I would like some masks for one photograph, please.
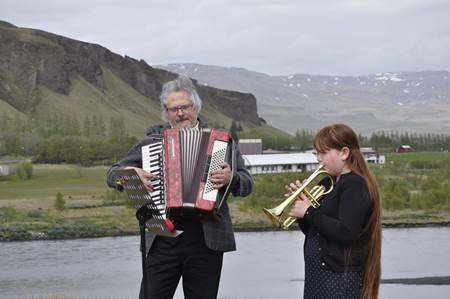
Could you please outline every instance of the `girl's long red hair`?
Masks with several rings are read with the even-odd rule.
[[[381,276],[381,244],[382,240],[381,223],[381,198],[378,185],[367,164],[360,150],[357,136],[353,130],[348,126],[344,124],[335,124],[323,128],[317,133],[313,141],[314,146],[318,151],[323,152],[332,149],[342,150],[345,147],[349,148],[349,156],[347,160],[347,165],[351,170],[365,179],[373,205],[373,211],[364,229],[363,233],[367,233],[368,237],[367,252],[367,257],[364,274],[362,294],[362,298],[367,299],[378,298],[380,278]]]

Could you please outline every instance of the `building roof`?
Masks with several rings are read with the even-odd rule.
[[[24,161],[26,160],[1,160],[0,163],[1,165],[12,164],[16,164]]]
[[[304,164],[318,164],[316,156],[312,153],[291,153],[287,154],[271,154],[263,155],[265,154],[257,155],[242,155],[246,166],[251,166],[274,165],[281,165]]]
[[[263,150],[263,154],[285,154],[290,153],[290,151],[284,150],[276,150],[272,149],[268,148],[270,149]]]
[[[262,143],[262,139],[239,139],[239,143]]]
[[[361,147],[360,150],[363,154],[366,153],[366,154],[371,153],[376,153],[376,151],[371,147]]]

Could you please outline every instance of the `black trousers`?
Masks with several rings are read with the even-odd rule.
[[[148,289],[149,298],[154,299],[169,299],[173,297],[180,279],[182,276],[183,289],[185,298],[191,299],[212,299],[217,298],[223,258],[223,252],[214,251],[206,247],[200,222],[183,222],[176,227],[185,231],[176,238],[157,236],[148,254],[146,268],[147,280],[145,283]],[[140,299],[144,299],[143,292],[144,282],[141,283]]]

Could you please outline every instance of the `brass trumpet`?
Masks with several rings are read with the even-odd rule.
[[[293,193],[279,205],[271,209],[263,208],[264,212],[271,220],[276,227],[282,228],[286,230],[298,219],[288,215],[289,212],[293,204],[301,193],[307,197],[311,204],[314,208],[318,208],[320,205],[319,201],[322,196],[328,194],[333,190],[334,184],[334,178],[328,173],[324,170],[321,164],[318,169],[313,172],[302,185],[302,186]],[[328,176],[331,181],[330,187],[326,191],[326,187],[322,185],[316,185],[312,187],[312,189],[310,185],[321,175]],[[307,187],[311,189],[309,191]]]

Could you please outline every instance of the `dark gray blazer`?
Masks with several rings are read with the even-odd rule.
[[[208,248],[218,251],[234,251],[236,247],[234,236],[228,205],[225,201],[222,205],[219,212],[221,216],[219,221],[203,217],[201,221],[203,229],[205,242]],[[148,129],[145,138],[133,146],[127,155],[109,169],[107,175],[107,182],[109,186],[119,190],[116,184],[116,175],[114,171],[130,166],[142,168],[142,160],[141,147],[150,143],[151,140],[150,135],[162,134],[165,128],[171,128],[169,123],[152,126]],[[252,178],[248,171],[245,169],[244,162],[238,148],[235,148],[236,171],[232,179],[230,188],[233,196],[246,196],[251,193],[253,182]],[[151,233],[146,233],[146,247],[148,252],[154,240],[155,235]],[[199,128],[205,128],[208,126],[199,119]]]

